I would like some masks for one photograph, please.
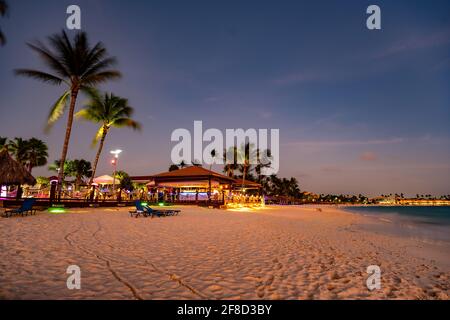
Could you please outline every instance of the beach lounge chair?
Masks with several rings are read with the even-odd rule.
[[[3,216],[8,217],[10,217],[17,214],[26,215],[31,214],[29,215],[34,214],[36,213],[36,209],[33,209],[33,206],[36,200],[37,199],[31,198],[27,199],[25,199],[20,208],[8,210],[6,210]]]
[[[136,199],[135,204],[136,210],[130,211],[129,212],[131,217],[133,217],[133,216],[137,218],[138,216],[142,215],[145,217],[149,216],[148,215],[146,208],[141,204],[141,201],[137,200]]]
[[[130,215],[136,217],[136,218],[141,215],[145,217],[151,216],[151,217],[155,216],[155,215],[159,217],[167,215],[165,214],[167,213],[162,211],[164,210],[155,210],[147,206],[143,206],[141,202],[142,201],[136,200],[135,203],[136,210],[132,211],[130,211]]]

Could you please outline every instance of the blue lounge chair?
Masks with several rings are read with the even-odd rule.
[[[141,202],[142,201],[136,200],[135,203],[136,210],[132,211],[130,211],[130,215],[136,217],[136,218],[141,215],[145,217],[151,216],[152,217],[155,215],[159,217],[163,216],[165,214],[159,210],[154,210],[147,206],[143,206]]]
[[[147,217],[148,216],[146,208],[141,204],[141,201],[137,200],[136,199],[135,204],[136,210],[130,211],[129,210],[131,217],[135,216],[136,218],[140,215],[142,215],[145,217]]]
[[[37,199],[31,198],[27,198],[29,199],[25,199],[20,208],[10,210],[6,210],[4,214],[5,217],[11,217],[12,215],[19,214],[23,215],[34,214],[36,213],[36,209],[33,209],[33,206],[36,200]]]
[[[130,215],[133,217],[134,215],[136,218],[140,215],[142,215],[145,217],[151,216],[151,217],[155,216],[160,217],[179,214],[180,210],[168,210],[152,209],[151,207],[142,205],[141,201],[137,200],[136,199],[135,204],[136,210],[132,211],[130,211]]]

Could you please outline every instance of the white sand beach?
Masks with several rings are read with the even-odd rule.
[[[193,207],[179,207],[182,211],[181,216],[161,218],[130,218],[128,208],[100,209],[72,209],[67,213],[57,215],[41,212],[34,216],[0,219],[0,299],[448,299],[450,295],[449,247],[442,248],[440,259],[427,255],[426,244],[414,239],[409,239],[360,230],[358,224],[377,223],[364,216],[341,211],[337,208],[324,206],[321,213],[314,207],[270,207],[255,211],[241,212]],[[81,268],[81,290],[70,290],[66,288],[67,267],[74,264]],[[381,289],[369,291],[366,286],[368,265],[378,265],[381,269]]]

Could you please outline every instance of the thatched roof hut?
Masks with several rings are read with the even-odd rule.
[[[19,163],[12,158],[5,147],[0,152],[0,185],[18,185],[27,184],[32,185],[36,184],[36,179]]]

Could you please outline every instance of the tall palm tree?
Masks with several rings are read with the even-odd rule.
[[[123,128],[121,127],[128,127],[137,130],[141,127],[139,123],[130,118],[135,110],[128,104],[128,100],[117,96],[111,93],[100,94],[98,90],[92,89],[88,91],[90,100],[85,107],[76,114],[76,117],[99,124],[101,125],[95,136],[93,142],[94,147],[99,142],[98,150],[94,162],[92,175],[90,180],[90,184],[92,183],[103,147],[106,136],[111,127]]]
[[[60,168],[58,176],[59,183],[64,175],[64,165],[67,155],[68,147],[70,139],[74,113],[76,102],[79,92],[109,80],[118,78],[122,75],[116,70],[108,69],[116,63],[116,59],[108,56],[106,49],[100,42],[91,48],[86,33],[82,32],[77,33],[72,41],[64,31],[60,34],[56,34],[48,38],[51,49],[39,41],[34,44],[28,43],[28,46],[40,56],[45,64],[52,71],[48,72],[31,69],[19,69],[15,70],[16,74],[36,79],[54,85],[66,85],[66,90],[58,99],[51,109],[48,117],[47,128],[60,118],[66,109],[68,100],[70,99],[69,109],[65,137],[60,160]],[[61,182],[59,185],[59,194],[61,191]]]
[[[9,10],[9,8],[7,2],[4,0],[0,0],[0,16],[4,17],[5,16],[6,16]],[[0,45],[4,45],[6,43],[6,39],[3,33],[0,28]]]
[[[48,152],[48,148],[46,144],[41,140],[34,138],[29,139],[31,140],[26,141],[27,146],[26,147],[26,158],[29,172],[31,173],[32,169],[35,167],[43,166],[47,164]]]

